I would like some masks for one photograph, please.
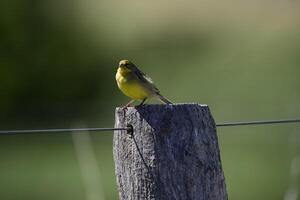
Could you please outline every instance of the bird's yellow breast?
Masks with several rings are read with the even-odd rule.
[[[130,74],[131,73],[135,73],[125,69],[119,68],[116,74],[116,79],[119,89],[127,96],[133,99],[138,100],[142,100],[149,97],[151,94],[151,92],[146,88],[143,85],[139,80]]]

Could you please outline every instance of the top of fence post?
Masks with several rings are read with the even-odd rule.
[[[140,107],[131,107],[126,109],[118,108],[116,110],[115,127],[124,127],[129,125],[133,127],[133,134],[120,134],[120,131],[114,133],[114,154],[115,168],[120,198],[122,200],[129,199],[174,200],[178,199],[182,200],[189,199],[201,200],[218,199],[227,199],[225,181],[221,164],[217,137],[215,123],[209,110],[208,106],[196,104],[176,104],[172,105],[144,105]]]

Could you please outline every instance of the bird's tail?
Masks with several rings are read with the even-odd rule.
[[[160,98],[158,99],[161,100],[163,103],[168,104],[174,104],[166,98],[160,94],[158,94],[160,93],[156,94],[156,97]]]

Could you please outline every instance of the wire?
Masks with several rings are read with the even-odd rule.
[[[129,131],[133,128],[127,127],[123,128],[83,128],[65,129],[43,129],[25,130],[6,130],[0,131],[0,134],[19,134],[36,133],[38,134],[43,133],[60,133],[77,132],[88,132],[95,131],[99,132],[106,131],[120,131],[124,130]]]
[[[128,132],[127,133],[131,134],[133,131],[133,127],[129,125],[128,127],[118,128],[84,128],[64,129],[44,129],[24,130],[4,130],[0,131],[0,135],[4,135],[9,134],[13,135],[16,134],[32,134],[53,133],[59,133],[80,132],[101,132],[116,131],[120,131],[124,130]],[[254,121],[233,122],[216,123],[216,127],[240,126],[245,125],[254,125],[275,124],[292,123],[296,123],[300,122],[300,119],[282,119],[280,120],[274,120]]]
[[[280,120],[271,120],[259,121],[255,121],[239,122],[231,122],[219,123],[215,125],[218,127],[230,126],[234,126],[251,125],[256,125],[273,124],[290,123],[295,123],[300,122],[300,119],[284,119]]]

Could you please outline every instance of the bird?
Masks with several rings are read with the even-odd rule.
[[[118,87],[124,94],[132,99],[123,107],[126,108],[132,104],[135,100],[138,100],[142,102],[137,106],[140,106],[144,104],[146,100],[152,97],[155,97],[162,101],[163,103],[168,104],[172,104],[172,102],[163,96],[161,95],[159,90],[155,85],[151,78],[149,77],[144,73],[134,64],[131,61],[127,60],[121,60],[119,63],[116,75],[116,80]]]

